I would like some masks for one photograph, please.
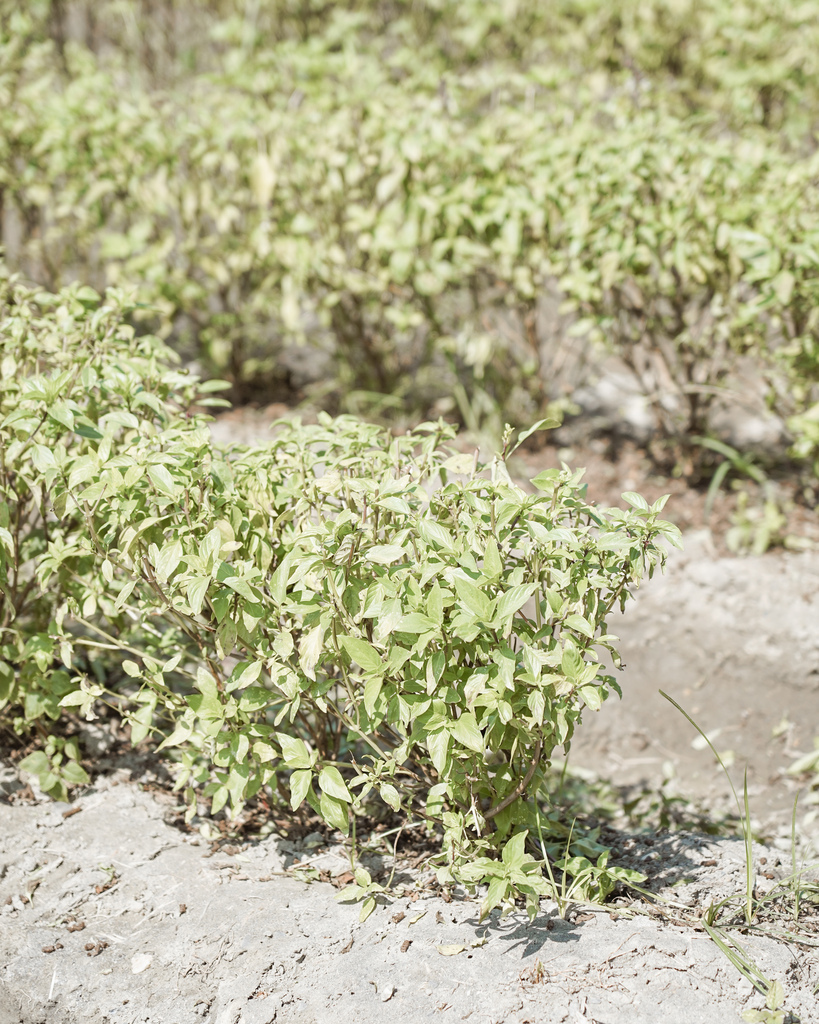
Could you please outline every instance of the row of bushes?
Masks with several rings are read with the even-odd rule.
[[[585,708],[597,710],[615,683],[600,656],[618,658],[607,620],[627,601],[631,587],[665,558],[660,536],[677,544],[678,532],[637,494],[626,495],[629,511],[587,505],[580,476],[567,468],[541,473],[531,494],[511,482],[502,456],[486,467],[448,446],[455,431],[440,420],[399,436],[349,417],[308,427],[284,423],[272,442],[256,448],[217,449],[194,405],[207,405],[216,386],[173,368],[168,350],[152,336],[134,337],[125,296],[75,287],[57,296],[32,292],[6,275],[0,278],[0,622],[0,713],[20,732],[67,714],[93,720],[105,703],[129,722],[132,742],[150,739],[177,754],[177,783],[193,816],[202,797],[216,813],[228,802],[234,813],[263,787],[296,809],[306,800],[328,824],[346,833],[351,815],[385,807],[422,820],[441,838],[440,878],[492,883],[486,909],[515,894],[528,896],[533,909],[545,883],[524,840],[539,826],[559,860],[554,821],[542,818],[537,798],[554,749],[569,742]],[[51,727],[50,745],[22,762],[55,795],[85,778],[75,742]],[[620,876],[593,841],[577,839],[565,863],[591,894],[605,894]]]
[[[768,378],[770,404],[791,421],[800,454],[814,455],[816,381],[817,157],[793,154],[786,131],[762,131],[741,141],[704,112],[720,63],[713,64],[737,7],[693,2],[680,5],[516,4],[514,18],[497,5],[351,5],[313,27],[327,12],[311,4],[263,4],[253,25],[213,6],[211,70],[138,89],[126,57],[63,42],[61,66],[34,15],[5,21],[0,184],[15,263],[54,288],[66,279],[139,286],[141,299],[160,315],[146,324],[212,373],[230,376],[243,398],[255,384],[312,390],[313,398],[337,409],[404,400],[417,410],[455,411],[470,424],[501,408],[528,422],[561,394],[546,354],[541,295],[555,284],[574,319],[573,338],[586,334],[624,357],[653,406],[661,433],[676,437],[707,432],[709,413],[741,355],[751,352]],[[748,2],[725,58],[740,67],[766,68],[790,89],[803,78],[779,69],[777,37],[763,33],[762,6]],[[805,26],[804,11],[782,7],[777,24],[790,40]],[[787,58],[809,66],[807,34]],[[681,119],[681,95],[698,117]],[[560,57],[544,71],[545,46]],[[743,87],[765,90],[749,71]],[[578,86],[593,66],[605,74]],[[411,44],[425,59],[410,60]]]
[[[555,0],[547,5],[533,0],[355,0],[329,4],[322,0],[271,0],[247,6],[231,0],[95,0],[34,0],[26,5],[31,39],[51,39],[65,69],[71,39],[79,40],[107,63],[124,69],[144,87],[165,86],[196,73],[224,70],[248,57],[284,44],[347,46],[375,53],[393,69],[436,81],[443,74],[494,65],[512,77],[522,70],[549,84],[566,83],[581,104],[592,94],[627,83],[647,95],[643,102],[660,102],[678,114],[705,113],[743,131],[754,125],[781,131],[795,144],[810,138],[816,122],[819,38],[816,5],[812,0],[790,3],[785,0],[611,0]],[[0,15],[8,19],[20,6],[5,0]]]

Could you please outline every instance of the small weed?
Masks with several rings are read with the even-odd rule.
[[[752,502],[747,488],[740,486],[737,492],[737,505],[731,517],[732,524],[725,536],[727,547],[736,553],[762,554],[770,548],[778,545],[793,546],[797,542],[786,533],[787,519],[773,484],[769,480],[763,489],[762,501]]]
[[[705,514],[706,520],[710,518],[716,498],[723,483],[730,472],[734,472],[739,475],[751,479],[762,487],[768,482],[768,478],[762,469],[754,463],[752,457],[745,455],[723,441],[708,437],[694,436],[690,439],[693,444],[710,450],[723,456],[723,460],[716,468],[711,479],[706,496]]]

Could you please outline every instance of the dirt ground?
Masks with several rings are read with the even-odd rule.
[[[712,811],[732,803],[729,786],[712,753],[688,722],[658,692],[663,689],[691,715],[720,752],[740,793],[746,765],[754,828],[771,840],[789,833],[794,795],[800,784],[785,771],[799,753],[810,751],[819,732],[819,557],[814,553],[771,552],[758,557],[713,558],[710,536],[703,532],[686,535],[685,551],[674,556],[665,575],[645,583],[618,626],[624,665],[622,702],[612,698],[578,733],[571,760],[621,784],[645,783],[656,786],[669,777],[680,792],[697,798]],[[803,793],[797,821],[806,835],[819,833],[812,793]]]
[[[403,1023],[469,1020],[483,1024],[627,1024],[701,1024],[734,1024],[745,1009],[763,1007],[763,997],[735,970],[697,923],[697,907],[741,889],[745,862],[739,841],[678,834],[624,839],[630,862],[643,865],[662,894],[670,895],[690,918],[681,926],[647,914],[647,905],[608,909],[575,907],[564,918],[545,900],[532,924],[520,913],[478,921],[478,904],[460,894],[432,895],[406,873],[396,876],[405,892],[359,924],[357,907],[337,903],[332,885],[305,881],[286,872],[296,862],[336,877],[350,870],[345,853],[313,836],[294,843],[271,837],[228,853],[168,825],[169,798],[142,791],[138,784],[108,776],[75,802],[72,816],[50,802],[0,808],[0,1023],[13,1024],[330,1024],[340,1021]],[[782,982],[790,1020],[816,1021],[819,1005],[812,991],[819,980],[817,960],[795,945],[751,935],[741,941],[763,974]],[[786,871],[774,851],[756,848],[756,868],[771,878]],[[363,859],[374,872],[383,865]]]
[[[582,724],[569,763],[582,778],[607,778],[620,799],[635,798],[630,828],[613,837],[617,859],[644,870],[654,891],[674,900],[677,913],[664,917],[639,900],[604,908],[573,907],[565,919],[545,900],[532,924],[522,912],[479,922],[478,903],[459,890],[441,894],[423,876],[399,863],[396,880],[403,892],[360,925],[357,908],[334,899],[351,865],[344,849],[321,836],[245,838],[232,845],[213,841],[212,825],[190,833],[176,827],[176,798],[130,762],[112,766],[68,807],[27,794],[9,762],[0,772],[0,1024],[315,1024],[440,1021],[522,1024],[593,1022],[597,1024],[729,1024],[765,1002],[707,936],[699,920],[707,905],[744,887],[742,843],[690,832],[656,832],[657,804],[713,824],[733,811],[728,782],[696,731],[658,692],[662,688],[692,715],[724,757],[739,788],[747,764],[752,821],[761,845],[755,849],[755,884],[761,893],[789,872],[793,794],[803,786],[797,821],[801,849],[819,838],[817,798],[785,770],[819,736],[819,554],[776,551],[748,558],[728,557],[703,522],[703,494],[679,489],[686,550],[672,556],[666,575],[644,583],[624,617],[609,627],[623,639],[622,702],[615,697]],[[806,947],[750,933],[739,938],[764,975],[782,982],[787,1013],[769,1021],[819,1021],[819,957]],[[621,490],[663,493],[634,448],[624,461],[591,460],[589,496],[608,503]],[[561,454],[556,450],[527,455],[532,473]],[[651,832],[639,832],[641,808],[653,803]],[[374,873],[391,867],[382,855],[363,855]],[[807,907],[806,928],[819,936],[815,907]]]

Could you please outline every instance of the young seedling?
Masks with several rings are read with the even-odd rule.
[[[543,836],[540,810],[538,806],[536,810],[539,841],[543,857],[543,862],[549,876],[551,887],[551,895],[557,904],[560,917],[565,920],[571,907],[571,896],[578,882],[576,879],[567,889],[566,881],[567,875],[563,873],[559,888],[555,879],[550,859]],[[564,857],[564,862],[568,861],[574,828],[576,823],[576,818],[572,823],[566,842]]]

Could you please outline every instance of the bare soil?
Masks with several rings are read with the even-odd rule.
[[[588,1021],[603,1024],[654,1024],[661,1016],[671,1024],[735,1024],[745,1009],[763,1007],[764,1000],[716,948],[697,920],[701,903],[741,890],[745,866],[739,841],[679,834],[622,838],[629,860],[645,867],[658,891],[675,899],[673,920],[653,915],[640,903],[608,908],[573,906],[564,917],[546,900],[532,923],[521,912],[479,920],[478,904],[459,891],[434,896],[421,880],[399,873],[405,894],[387,902],[361,925],[356,907],[337,903],[331,884],[303,881],[306,869],[343,877],[350,869],[344,851],[313,836],[293,843],[274,837],[214,853],[209,843],[169,826],[165,819],[174,809],[168,797],[142,791],[137,784],[108,776],[75,802],[70,816],[50,801],[0,808],[0,1024],[314,1024],[466,1020],[497,1024],[545,1024]],[[819,980],[816,960],[800,947],[757,934],[740,939],[762,972],[783,982],[790,1019],[815,1020],[819,1006],[812,990]],[[773,879],[785,872],[774,851],[756,848],[756,868]],[[364,859],[374,873],[385,866],[378,858]]]

